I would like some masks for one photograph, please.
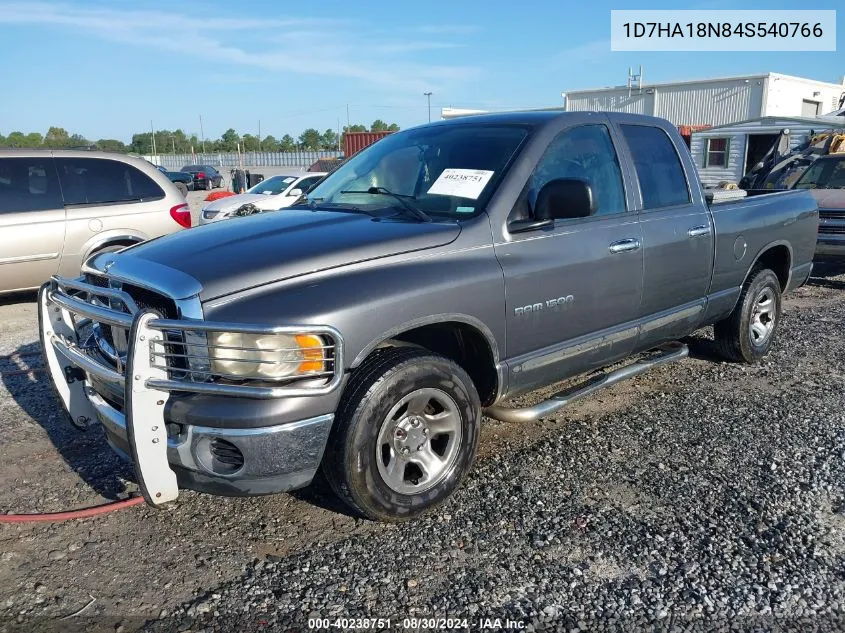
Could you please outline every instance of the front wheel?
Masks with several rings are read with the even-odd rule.
[[[480,421],[480,401],[472,381],[462,368],[447,358],[419,348],[400,347],[379,349],[357,369],[341,401],[336,422],[323,459],[323,470],[332,488],[352,509],[369,518],[384,521],[401,521],[410,519],[444,501],[456,490],[472,463],[476,452]]]
[[[772,270],[760,267],[752,271],[744,285],[737,305],[729,317],[715,324],[714,331],[716,342],[720,352],[726,359],[741,362],[752,363],[758,361],[767,355],[773,343],[781,314],[781,288],[779,280]]]

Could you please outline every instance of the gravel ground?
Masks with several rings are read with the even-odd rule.
[[[480,456],[463,489],[439,511],[411,524],[388,526],[354,519],[345,514],[320,482],[305,492],[252,499],[223,499],[186,492],[169,512],[135,508],[96,519],[64,524],[0,527],[0,630],[203,630],[306,630],[309,618],[390,618],[392,629],[405,629],[405,618],[462,617],[471,631],[496,623],[526,630],[644,630],[845,631],[845,404],[842,327],[845,316],[845,267],[820,266],[811,285],[789,295],[776,348],[764,362],[750,368],[713,359],[708,329],[689,339],[694,357],[614,387],[537,423],[517,426],[489,421],[483,428]],[[34,306],[25,299],[0,306],[0,422],[6,431],[0,441],[0,511],[59,510],[114,498],[133,490],[129,471],[112,456],[96,429],[81,434],[64,426],[40,372],[25,373],[40,362],[32,346]]]

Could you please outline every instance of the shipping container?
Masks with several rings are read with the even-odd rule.
[[[678,127],[679,133],[683,139],[689,149],[691,142],[691,136],[693,132],[698,132],[707,129],[712,126],[708,125],[679,125]]]
[[[349,157],[393,132],[388,131],[380,132],[344,132],[343,138],[345,158]]]

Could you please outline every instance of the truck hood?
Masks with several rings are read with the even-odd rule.
[[[403,220],[377,219],[364,214],[296,209],[282,213],[260,214],[185,230],[142,243],[118,254],[107,254],[114,263],[115,272],[125,268],[143,271],[146,262],[151,263],[150,269],[162,270],[161,266],[187,274],[201,284],[200,298],[205,301],[257,286],[335,267],[448,244],[460,235],[460,226],[452,223],[423,223]]]
[[[810,192],[816,200],[817,204],[820,209],[845,210],[845,189],[811,189]]]

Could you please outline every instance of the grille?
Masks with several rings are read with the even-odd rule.
[[[845,234],[845,226],[825,225],[819,225],[819,233],[832,234]]]
[[[150,290],[131,284],[117,284],[137,305],[138,310],[152,310],[160,314],[162,318],[173,319],[178,318],[178,310],[175,301]],[[121,357],[121,361],[125,363],[125,348],[128,341],[129,331],[121,327],[98,324],[98,330],[105,343],[113,350],[117,350]],[[95,286],[105,288],[113,287],[115,284],[105,277],[88,273],[85,277],[87,282]],[[131,306],[124,306],[120,300],[111,300],[105,304],[101,299],[92,298],[96,303],[112,309],[128,313],[132,311]],[[178,345],[184,341],[182,332],[165,332],[166,341]],[[173,369],[184,370],[187,366],[183,359],[177,359],[172,364]],[[107,350],[103,350],[108,358],[113,358]],[[180,351],[168,345],[169,350],[175,352]]]

